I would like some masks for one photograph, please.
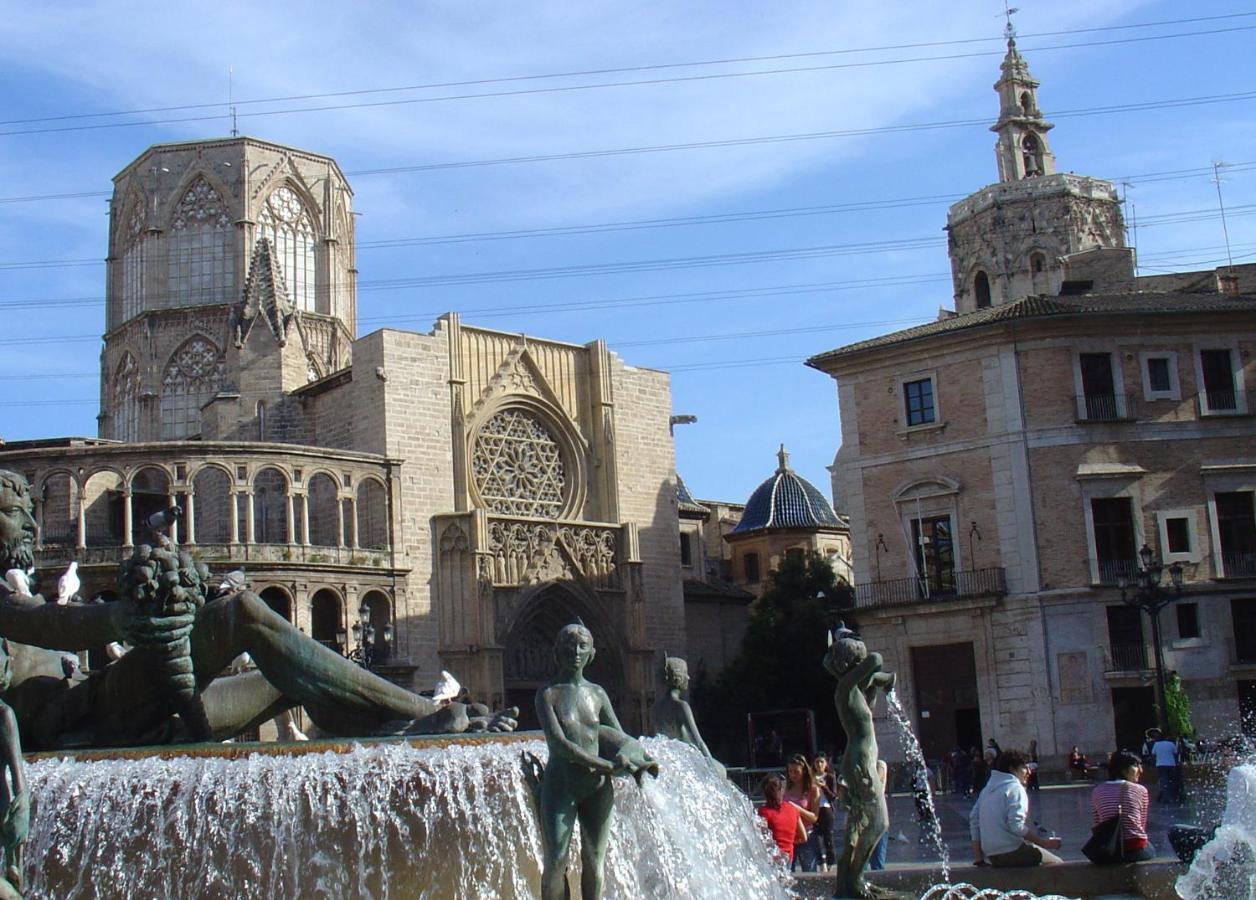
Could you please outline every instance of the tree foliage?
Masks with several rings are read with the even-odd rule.
[[[1189,737],[1195,733],[1191,719],[1191,706],[1189,697],[1185,691],[1177,671],[1170,671],[1166,677],[1165,690],[1165,700],[1168,726],[1173,734]]]
[[[705,678],[695,679],[693,699],[707,743],[718,747],[730,763],[746,758],[746,717],[747,713],[792,708],[808,708],[814,711],[820,747],[832,747],[844,743],[833,702],[834,680],[822,667],[828,629],[846,617],[853,604],[853,592],[847,584],[837,581],[831,565],[819,554],[787,556],[769,576],[770,586],[752,606],[740,653],[713,682]]]

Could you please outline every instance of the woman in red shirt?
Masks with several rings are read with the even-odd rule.
[[[1109,780],[1094,789],[1091,796],[1092,822],[1096,825],[1119,814],[1125,862],[1154,859],[1156,851],[1148,839],[1147,826],[1150,802],[1148,788],[1138,783],[1142,770],[1142,763],[1138,756],[1127,750],[1118,750],[1110,756],[1108,764]]]
[[[758,814],[766,820],[777,845],[785,855],[788,861],[793,862],[795,844],[800,844],[806,840],[807,834],[801,818],[801,812],[795,804],[783,801],[784,783],[780,776],[770,775],[763,780],[761,787],[765,802],[758,810]]]

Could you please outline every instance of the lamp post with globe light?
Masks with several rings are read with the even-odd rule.
[[[359,608],[359,620],[352,625],[351,629],[355,646],[348,654],[349,658],[368,670],[372,669],[377,652],[376,647],[377,630],[371,619],[371,608],[364,602]],[[385,623],[382,629],[382,639],[385,646],[391,643],[393,635],[392,623]]]
[[[1168,586],[1162,585],[1164,566],[1146,543],[1138,553],[1141,566],[1131,576],[1121,575],[1118,580],[1122,602],[1147,613],[1151,621],[1155,667],[1158,722],[1161,733],[1167,735],[1169,731],[1166,698],[1166,683],[1160,625],[1160,612],[1179,598],[1182,590],[1183,568],[1178,562],[1168,567],[1170,579]]]

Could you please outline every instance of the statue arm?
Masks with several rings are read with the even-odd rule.
[[[695,722],[690,704],[682,701],[681,706],[684,722],[692,738],[694,744],[703,755],[709,758],[711,754],[700,733]]]
[[[94,646],[102,646],[123,637],[123,630],[112,607],[119,604],[102,604],[86,605],[74,604],[60,605],[41,602],[35,605],[6,598],[0,605],[0,636],[19,643],[55,650],[76,652]]]
[[[599,715],[599,723],[612,728],[623,733],[623,729],[617,717],[609,698],[604,689],[599,686],[597,688],[600,697],[601,707]]]
[[[871,677],[881,669],[882,659],[879,653],[873,652],[839,679],[839,689],[845,691],[861,688]]]

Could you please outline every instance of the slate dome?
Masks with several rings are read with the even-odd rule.
[[[830,503],[816,487],[793,471],[789,464],[788,454],[783,444],[778,453],[779,464],[774,474],[757,487],[748,500],[742,518],[730,534],[741,534],[762,529],[779,528],[798,528],[837,527],[841,524]]]

